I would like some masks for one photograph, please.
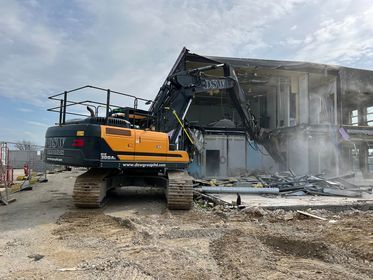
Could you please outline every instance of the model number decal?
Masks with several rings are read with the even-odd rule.
[[[117,158],[114,156],[107,155],[107,153],[101,153],[100,156],[101,160],[114,160]]]

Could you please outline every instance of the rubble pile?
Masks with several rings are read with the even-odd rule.
[[[316,195],[325,196],[357,197],[361,197],[364,192],[372,193],[372,186],[368,187],[360,187],[345,180],[354,176],[354,174],[350,174],[338,177],[330,178],[324,178],[322,174],[318,175],[307,175],[297,176],[291,171],[287,172],[280,172],[273,174],[258,174],[233,178],[225,178],[205,180],[195,180],[195,190],[205,193],[231,193],[272,194],[290,196]]]

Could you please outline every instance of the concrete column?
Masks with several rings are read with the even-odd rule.
[[[309,92],[308,88],[309,74],[307,73],[299,77],[299,105],[298,103],[299,109],[299,123],[302,124],[308,124],[309,120]]]

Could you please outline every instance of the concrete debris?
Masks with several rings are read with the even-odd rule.
[[[42,259],[43,257],[44,259],[44,255],[38,254],[31,254],[33,255],[29,255],[28,258],[30,258],[34,260],[34,261],[38,261]]]
[[[278,194],[280,189],[276,188],[263,188],[243,187],[228,187],[216,186],[214,187],[203,187],[201,188],[202,192],[207,193],[233,193],[252,194]]]
[[[327,194],[335,196],[352,197],[360,197],[362,196],[361,193],[357,192],[358,191],[344,190],[329,188],[325,188],[324,187],[323,192],[326,196]]]
[[[266,215],[267,215],[268,211],[264,210],[263,208],[257,207],[249,207],[247,208],[242,210],[242,213],[244,213],[254,217],[262,217]]]
[[[243,176],[236,178],[201,180],[195,180],[195,187],[204,193],[243,193],[262,194],[266,193],[275,194],[300,196],[307,195],[333,196],[352,197],[361,197],[363,192],[372,192],[372,188],[361,188],[342,179],[353,176],[350,174],[330,179],[323,178],[322,175],[309,175],[297,176],[291,171],[287,172],[284,172],[272,174],[266,174],[247,176]]]
[[[285,214],[283,218],[285,221],[292,220],[295,216],[296,215],[292,212],[289,212]]]
[[[44,183],[48,182],[48,179],[43,177],[42,177],[38,179],[39,184],[40,183]]]

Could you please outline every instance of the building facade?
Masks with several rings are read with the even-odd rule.
[[[270,132],[273,142],[285,160],[280,164],[275,162],[263,147],[250,140],[242,129],[242,122],[226,90],[211,90],[195,96],[186,114],[186,119],[191,128],[195,128],[203,143],[203,148],[191,164],[191,172],[201,177],[222,176],[233,176],[257,170],[272,172],[279,169],[290,169],[299,174],[315,174],[324,173],[332,175],[339,175],[351,172],[360,172],[366,177],[370,177],[373,172],[373,71],[314,63],[219,57],[205,56],[190,53],[184,48],[171,72],[186,70],[219,63],[227,64],[234,69],[233,74],[239,83],[241,95],[240,100],[242,108],[249,108],[263,131]],[[219,76],[219,70],[210,70],[203,74],[207,76]]]

